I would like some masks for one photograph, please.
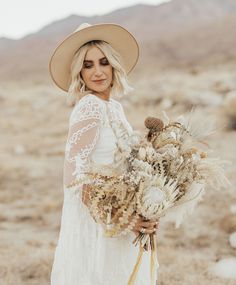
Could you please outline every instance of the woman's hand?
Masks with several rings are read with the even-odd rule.
[[[135,225],[132,230],[136,235],[139,235],[140,233],[151,234],[155,234],[159,226],[159,220],[147,220],[141,216],[139,216],[137,220]]]
[[[143,228],[145,234],[152,234],[156,232],[159,226],[159,219],[157,220],[147,220],[143,217],[139,215],[134,226],[133,227],[131,231],[135,233],[137,237],[142,231]],[[132,223],[133,219],[135,218],[136,214],[133,214],[131,218],[130,216],[128,219],[129,221],[129,224]],[[112,216],[116,214],[117,209],[113,209],[112,212]],[[124,230],[129,225],[125,225],[122,229]]]

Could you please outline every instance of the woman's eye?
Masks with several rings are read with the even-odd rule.
[[[108,65],[110,63],[106,60],[105,60],[100,63],[103,65]]]
[[[93,65],[84,64],[84,66],[82,67],[87,68],[91,68],[92,66]]]
[[[90,68],[94,65],[86,63],[83,65],[83,68],[89,69]],[[109,65],[109,64],[108,60],[104,60],[99,63],[102,65]]]

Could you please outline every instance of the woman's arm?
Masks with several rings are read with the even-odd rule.
[[[87,186],[83,186],[83,183],[80,183],[80,179],[89,167],[89,159],[90,155],[95,147],[99,137],[100,132],[100,128],[102,116],[102,111],[101,106],[95,99],[94,101],[94,96],[84,96],[74,108],[71,114],[69,128],[68,137],[66,146],[64,168],[64,184],[67,186],[76,183],[76,188],[82,190],[83,188],[88,190]]]

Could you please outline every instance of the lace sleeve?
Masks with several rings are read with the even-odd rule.
[[[66,145],[64,167],[64,184],[67,186],[71,184],[75,179],[79,179],[83,173],[87,169],[89,162],[89,156],[94,148],[98,140],[99,136],[100,124],[102,117],[102,112],[101,107],[97,101],[92,98],[88,96],[89,97],[83,97],[79,102],[74,108],[72,112],[70,117],[68,138]]]

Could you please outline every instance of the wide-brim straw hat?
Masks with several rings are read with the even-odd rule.
[[[63,89],[64,91],[68,91],[71,81],[71,65],[74,55],[79,48],[86,43],[93,40],[102,40],[110,44],[121,56],[123,62],[123,66],[127,74],[129,74],[136,64],[138,60],[139,54],[139,47],[137,42],[134,36],[127,30],[118,24],[108,23],[96,24],[92,25],[87,23],[83,23],[71,34],[67,37],[58,45],[53,54],[50,61],[49,66],[50,74],[53,80],[59,88]]]

